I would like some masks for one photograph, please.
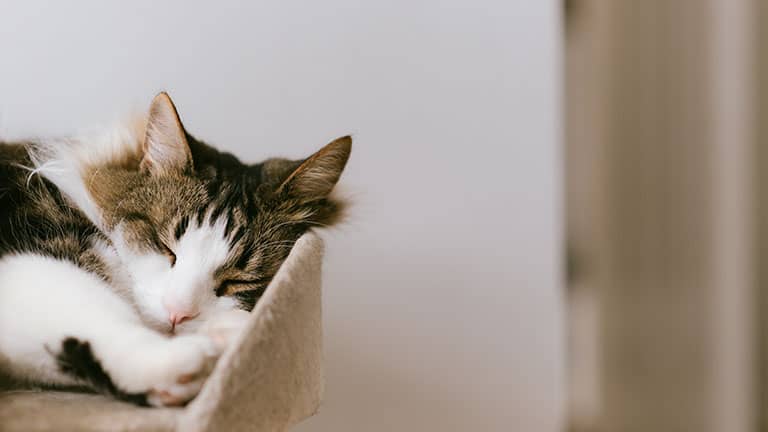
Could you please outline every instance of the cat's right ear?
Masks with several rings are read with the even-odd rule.
[[[146,133],[143,148],[143,156],[140,166],[141,171],[156,175],[180,172],[191,171],[193,166],[191,151],[186,138],[186,134],[176,109],[171,99],[167,93],[161,92],[152,100],[147,120]]]

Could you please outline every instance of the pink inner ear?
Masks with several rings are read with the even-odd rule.
[[[164,92],[154,98],[148,115],[144,145],[144,157],[141,164],[142,169],[146,169],[156,173],[175,171],[181,171],[191,168],[192,157],[190,149],[186,139],[186,134],[175,107],[169,96]]]
[[[294,171],[283,183],[279,189],[288,188],[295,194],[308,200],[322,199],[328,196],[338,181],[351,153],[351,136],[344,136],[330,143],[311,156]]]

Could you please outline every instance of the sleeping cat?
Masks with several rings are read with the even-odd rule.
[[[163,92],[154,99],[145,120],[117,128],[102,136],[12,144],[0,142],[0,372],[21,381],[54,386],[82,386],[142,405],[164,406],[184,404],[198,393],[215,360],[239,328],[296,241],[307,229],[332,225],[339,219],[343,204],[331,195],[352,150],[350,137],[338,138],[304,161],[274,159],[248,166],[229,154],[217,151],[187,133],[169,96]]]

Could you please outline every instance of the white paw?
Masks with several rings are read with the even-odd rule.
[[[225,312],[221,312],[210,318],[198,329],[198,333],[206,336],[210,338],[219,352],[223,352],[226,348],[230,346],[243,331],[251,314],[249,312],[241,310],[232,310]]]
[[[180,406],[191,400],[198,394],[211,371],[220,352],[216,347],[211,338],[200,335],[180,335],[169,340],[160,355],[154,369],[148,372],[148,376],[152,381],[147,392],[147,400],[150,405],[157,406]]]

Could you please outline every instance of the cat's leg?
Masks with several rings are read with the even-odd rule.
[[[12,376],[37,383],[60,385],[85,384],[100,392],[109,393],[134,402],[155,405],[174,405],[186,402],[198,393],[219,352],[210,338],[203,335],[186,335],[170,338],[145,327],[131,306],[112,291],[102,280],[71,263],[51,258],[32,255],[16,255],[0,258],[0,367],[8,368]]]

